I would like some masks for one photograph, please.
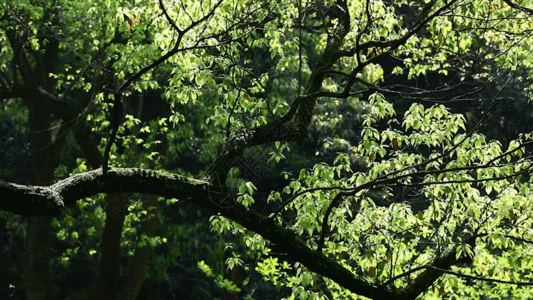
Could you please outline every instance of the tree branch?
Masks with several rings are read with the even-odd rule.
[[[278,225],[275,221],[251,211],[239,204],[235,204],[229,207],[219,205],[227,196],[210,190],[213,186],[208,182],[159,171],[140,169],[127,169],[115,168],[104,175],[101,169],[73,175],[49,187],[38,187],[19,185],[4,182],[0,182],[0,194],[8,195],[7,199],[17,199],[11,202],[0,202],[0,209],[28,215],[37,215],[46,213],[52,215],[58,215],[64,205],[69,205],[80,199],[99,193],[118,193],[133,192],[151,194],[155,194],[169,198],[178,198],[218,212],[248,229],[257,233],[283,248],[289,255],[312,271],[324,275],[353,292],[367,297],[379,299],[397,299],[392,292],[361,279],[337,262],[312,249],[293,232]]]
[[[225,183],[228,172],[235,163],[242,155],[245,149],[252,146],[274,143],[276,141],[287,141],[291,142],[301,140],[306,137],[308,128],[313,114],[313,110],[324,80],[326,72],[336,63],[339,57],[338,53],[344,38],[348,33],[350,29],[350,17],[346,2],[342,0],[338,0],[333,8],[339,11],[339,21],[334,31],[328,35],[327,44],[326,48],[313,70],[305,94],[297,97],[291,105],[290,109],[284,116],[265,125],[254,128],[249,128],[241,129],[233,133],[226,142],[222,152],[211,165],[207,171],[204,178],[208,179],[222,187]]]
[[[502,0],[511,7],[515,9],[520,10],[524,12],[529,15],[533,15],[533,9],[532,9],[522,6],[516,4],[511,2],[510,0]]]

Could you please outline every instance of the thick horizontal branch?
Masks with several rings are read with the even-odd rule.
[[[0,209],[23,215],[48,215],[57,216],[65,205],[70,205],[80,199],[100,193],[127,192],[134,192],[154,194],[174,198],[181,198],[186,194],[190,197],[208,197],[209,183],[168,173],[141,169],[115,169],[106,175],[102,175],[102,169],[92,171],[73,175],[51,186],[33,186],[21,185],[0,181],[0,192],[5,200],[0,202]]]
[[[34,215],[57,216],[65,206],[60,195],[54,192],[54,190],[48,187],[30,186],[22,185],[0,181],[0,194],[2,195],[2,199],[0,202],[0,209],[6,211],[22,215]]]
[[[187,201],[212,210],[219,213],[250,230],[255,232],[283,248],[289,255],[312,271],[330,278],[342,286],[355,293],[376,299],[394,299],[393,293],[384,288],[370,283],[358,277],[337,262],[310,248],[292,231],[281,226],[273,220],[255,213],[238,203],[232,201],[224,195],[212,190],[212,186],[209,182],[185,177],[170,173],[143,169],[111,169],[104,175],[101,169],[73,175],[48,187],[18,185],[4,182],[0,182],[0,194],[7,195],[0,204],[0,209],[26,215],[58,215],[64,205],[69,205],[80,199],[101,193],[135,192],[153,194]]]

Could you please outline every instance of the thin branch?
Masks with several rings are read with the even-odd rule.
[[[427,265],[423,265],[418,267],[410,269],[410,270],[401,274],[397,275],[382,283],[382,286],[387,286],[394,282],[395,281],[404,277],[408,276],[413,273],[418,271],[423,270],[427,268]]]
[[[216,9],[222,4],[223,0],[219,0],[210,10],[206,15],[196,21],[192,22],[188,27],[183,30],[180,30],[176,27],[178,34],[177,40],[172,50],[171,50],[161,57],[143,68],[131,76],[115,91],[113,107],[113,113],[114,117],[113,128],[105,149],[104,153],[103,170],[105,175],[108,170],[110,149],[116,138],[119,126],[118,115],[119,103],[122,93],[143,75],[161,64],[177,53],[184,50],[179,48],[181,41],[186,33],[199,24],[212,17]],[[162,9],[166,12],[163,5]]]
[[[490,166],[489,164],[495,161],[497,159],[493,159],[484,165],[479,165],[428,171],[422,171],[405,174],[390,178],[389,177],[408,170],[422,167],[445,156],[455,149],[464,142],[472,133],[463,138],[460,142],[455,145],[442,154],[434,158],[422,162],[418,164],[412,165],[380,176],[373,180],[355,187],[328,187],[312,188],[299,192],[283,203],[276,211],[272,217],[275,218],[280,214],[283,209],[301,195],[319,190],[327,191],[328,190],[335,190],[350,191],[351,196],[364,189],[368,189],[378,185],[385,185],[395,183],[404,178],[431,175],[435,175],[443,173],[473,170],[494,167],[500,167],[505,165],[496,165]],[[533,166],[533,165],[525,169],[506,176],[473,180],[464,180],[437,182],[431,182],[412,184],[403,184],[407,186],[419,186],[441,184],[480,182],[494,180],[501,180],[529,173]],[[497,158],[501,158],[514,152],[533,142],[533,141],[528,141],[530,142],[523,143],[515,149],[504,153],[498,156]]]
[[[302,195],[306,193],[308,193],[321,190],[322,191],[340,190],[343,191],[353,191],[353,188],[340,187],[336,186],[338,187],[323,187],[311,188],[297,193],[281,205],[272,216],[272,218],[276,218],[283,209],[297,198]]]
[[[123,83],[117,91],[119,94],[123,92],[130,87],[132,83],[139,79],[142,75],[155,68],[164,62],[177,53],[184,50],[179,48],[184,35],[193,28],[199,24],[205,21],[214,15],[215,10],[222,4],[223,0],[219,0],[210,10],[206,15],[196,21],[191,23],[188,27],[182,30],[178,31],[177,41],[173,49],[155,61],[150,64],[146,66],[130,77],[127,81]]]
[[[502,0],[511,7],[515,9],[521,10],[522,11],[529,15],[533,15],[533,10],[529,8],[522,6],[516,4],[511,2],[510,0]]]
[[[321,234],[319,240],[317,244],[317,251],[322,253],[322,249],[325,241],[325,236],[328,231],[329,231],[328,224],[329,217],[335,207],[338,206],[341,201],[343,196],[349,196],[353,194],[350,192],[339,192],[341,193],[337,194],[331,202],[326,211],[323,220]]]
[[[478,276],[474,276],[449,270],[439,268],[434,266],[428,265],[424,267],[431,269],[444,273],[453,275],[455,276],[464,278],[469,279],[496,283],[511,284],[521,286],[533,286],[533,282],[521,282],[509,281],[497,279],[489,278]]]
[[[474,276],[470,275],[440,268],[430,265],[426,264],[412,269],[404,273],[398,275],[386,281],[382,286],[386,286],[392,283],[397,280],[409,275],[415,272],[425,269],[432,269],[444,273],[452,275],[463,278],[482,281],[489,282],[497,283],[510,284],[521,286],[532,286],[533,282],[519,282],[502,280],[498,279],[488,278],[480,276]]]
[[[414,184],[404,184],[402,185],[409,186],[421,186],[438,185],[443,184],[464,183],[478,183],[488,181],[494,181],[507,179],[515,177],[515,176],[527,174],[531,172],[532,167],[522,170],[522,171],[503,176],[497,177],[479,179],[467,180],[461,180],[443,181],[439,181],[425,182]]]
[[[177,26],[168,13],[163,3],[163,0],[159,0],[160,7],[162,10],[167,20],[167,21],[176,32],[178,32],[178,34],[182,34],[182,30]]]

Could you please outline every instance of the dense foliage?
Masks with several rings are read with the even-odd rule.
[[[0,142],[1,244],[0,294],[9,299],[367,299],[525,299],[532,296],[533,245],[532,160],[532,112],[529,95],[533,80],[533,3],[528,0],[383,0],[281,0],[37,1],[23,0],[0,3]]]

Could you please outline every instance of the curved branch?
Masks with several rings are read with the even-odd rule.
[[[384,283],[385,286],[391,283],[396,280],[409,275],[410,274],[423,269],[430,269],[446,274],[450,274],[458,277],[475,280],[488,282],[497,283],[510,284],[520,286],[533,286],[533,282],[522,282],[524,281],[519,282],[503,280],[469,275],[462,273],[440,268],[430,265],[423,265],[416,268],[412,269],[393,278]]]
[[[274,143],[276,141],[287,141],[291,142],[301,140],[307,136],[307,129],[311,121],[315,105],[325,77],[326,72],[335,64],[340,57],[339,50],[342,45],[343,40],[350,30],[350,17],[347,4],[342,0],[338,0],[333,9],[339,10],[339,21],[334,31],[328,35],[327,44],[326,48],[313,70],[305,94],[298,97],[294,100],[289,110],[284,116],[273,121],[265,125],[254,128],[246,128],[234,132],[226,142],[224,146],[223,151],[211,165],[205,174],[205,178],[210,180],[220,186],[224,186],[228,172],[238,159],[240,159],[245,149],[252,146]]]
[[[511,7],[515,9],[520,10],[524,12],[529,15],[533,15],[533,9],[532,9],[522,6],[516,4],[511,2],[510,0],[502,0]]]
[[[187,201],[217,212],[250,230],[255,232],[283,248],[289,255],[312,271],[326,276],[354,293],[377,299],[399,299],[394,297],[394,293],[360,278],[337,262],[318,252],[313,250],[292,231],[281,226],[273,220],[258,214],[235,202],[230,207],[218,205],[228,199],[225,194],[220,194],[211,190],[212,186],[209,182],[185,177],[165,172],[142,169],[127,169],[115,168],[104,175],[101,169],[73,175],[49,187],[40,187],[26,186],[0,182],[0,194],[8,193],[9,198],[18,200],[10,202],[0,202],[0,209],[29,214],[43,214],[45,208],[47,213],[57,215],[63,206],[71,204],[80,199],[99,193],[133,192],[153,194]]]

